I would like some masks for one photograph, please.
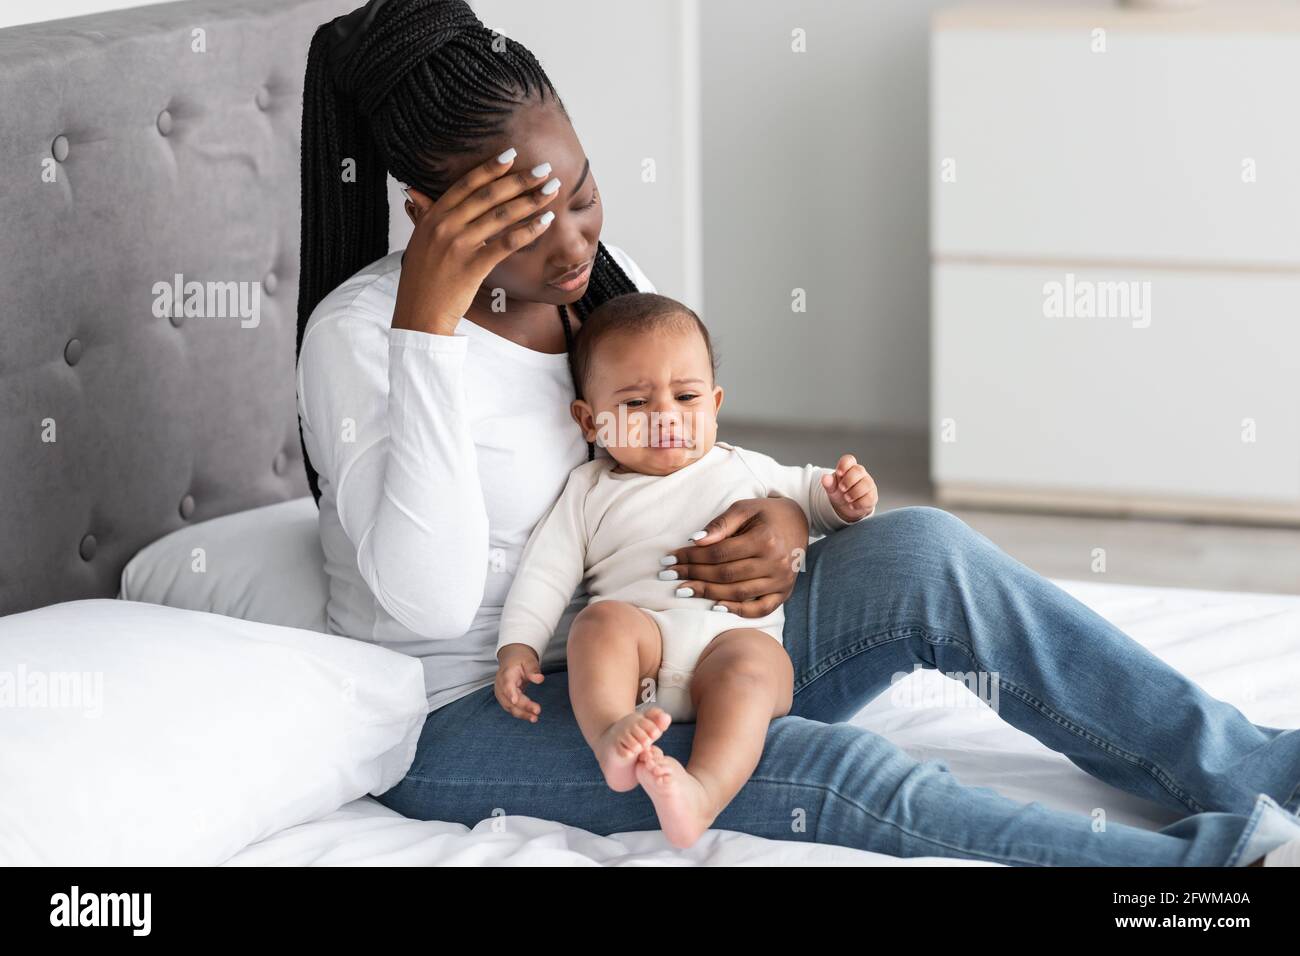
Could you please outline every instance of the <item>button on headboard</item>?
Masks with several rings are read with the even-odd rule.
[[[0,30],[0,614],[67,600],[117,594],[120,570],[138,548],[183,525],[307,493],[295,414],[294,347],[298,271],[301,86],[308,42],[316,26],[355,6],[354,0],[199,0]]]

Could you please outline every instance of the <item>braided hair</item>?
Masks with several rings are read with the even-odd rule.
[[[522,45],[485,27],[463,0],[372,0],[365,6],[318,28],[310,44],[304,85],[301,148],[301,241],[296,353],[300,353],[306,323],[318,303],[340,283],[389,252],[386,172],[436,200],[452,185],[449,159],[480,152],[503,133],[507,119],[519,107],[551,98],[566,116],[563,103],[536,58]],[[573,306],[580,320],[606,300],[638,289],[599,242],[586,292]],[[303,447],[304,462],[313,498],[320,500],[318,476]],[[575,334],[566,307],[557,306],[570,354]]]

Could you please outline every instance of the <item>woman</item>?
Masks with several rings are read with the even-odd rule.
[[[320,28],[311,46],[304,93],[299,388],[303,437],[331,583],[330,628],[421,657],[431,708],[409,774],[380,800],[408,816],[473,824],[496,811],[547,818],[600,833],[655,828],[654,809],[641,791],[610,792],[569,710],[561,640],[541,666],[539,723],[515,720],[493,697],[495,627],[522,545],[588,450],[568,416],[567,342],[586,313],[610,296],[654,288],[624,253],[600,242],[602,215],[595,178],[555,91],[528,50],[485,29],[464,3],[445,0],[380,0]],[[835,843],[900,856],[951,856],[1015,864],[1246,865],[1300,834],[1300,797],[1300,733],[1255,726],[954,517],[930,507],[888,511],[811,545],[797,575],[786,557],[807,545],[807,524],[792,502],[765,499],[738,503],[714,522],[706,539],[677,553],[680,582],[744,615],[758,617],[785,600],[786,642],[796,673],[792,713],[772,723],[759,769],[715,825],[767,837]],[[937,762],[917,762],[880,737],[844,722],[914,664],[997,675],[1002,717],[1106,782],[1192,815],[1157,833],[1116,824],[1096,833],[1090,818],[1012,802],[987,789],[963,787]],[[386,171],[410,187],[406,208],[415,229],[405,252],[387,255]],[[661,738],[664,751],[685,758],[693,728],[682,724]]]

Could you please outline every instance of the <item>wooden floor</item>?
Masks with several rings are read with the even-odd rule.
[[[1047,577],[1205,589],[1300,594],[1300,529],[1191,522],[951,508],[952,512],[1022,562]],[[764,452],[787,464],[833,465],[841,453],[853,453],[875,478],[881,493],[880,510],[935,502],[928,475],[928,443],[925,435],[876,433],[728,424],[724,420],[719,435],[723,440]],[[1105,572],[1093,572],[1093,551],[1099,547],[1105,550]]]

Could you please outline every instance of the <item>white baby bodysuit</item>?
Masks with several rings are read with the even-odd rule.
[[[851,524],[836,515],[820,478],[833,469],[783,466],[768,456],[719,442],[705,456],[667,476],[613,472],[617,462],[604,456],[574,469],[558,501],[532,531],[502,610],[497,649],[513,643],[529,645],[541,658],[575,592],[585,583],[591,602],[616,599],[650,612],[661,631],[663,654],[656,699],[677,721],[693,718],[688,687],[696,659],[714,635],[733,628],[760,628],[780,640],[784,616],[781,608],[760,619],[713,611],[711,599],[674,595],[681,582],[659,580],[660,558],[689,544],[689,537],[738,500],[776,495],[791,498],[805,510],[811,531],[818,536]]]

